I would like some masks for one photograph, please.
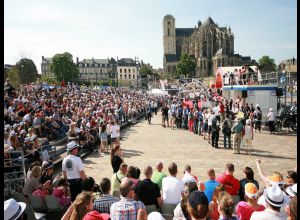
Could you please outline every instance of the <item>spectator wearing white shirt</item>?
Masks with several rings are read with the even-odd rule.
[[[275,115],[272,108],[271,109],[270,107],[269,112],[267,115],[268,123],[270,131],[270,134],[275,134],[275,125],[274,123],[275,119]]]
[[[287,219],[287,216],[282,212],[280,212],[280,210],[284,204],[285,198],[284,194],[281,190],[279,186],[275,184],[270,187],[266,188],[266,189],[263,196],[264,196],[264,200],[266,204],[266,208],[264,211],[256,212],[256,211],[252,213],[250,220],[265,220],[269,219],[276,220],[282,220]]]
[[[81,158],[75,155],[79,154],[78,153],[78,149],[80,146],[73,141],[67,144],[67,150],[69,153],[69,155],[63,159],[62,165],[62,169],[63,173],[65,179],[67,179],[69,184],[72,202],[76,199],[77,195],[82,192],[82,180],[86,179],[86,175],[85,174],[84,169]]]
[[[211,113],[208,119],[208,143],[211,143],[211,139],[212,127],[212,122],[215,117],[214,112],[215,111],[211,111]]]
[[[170,176],[163,178],[162,183],[163,199],[163,203],[166,204],[177,204],[180,202],[181,198],[181,194],[184,190],[184,185],[183,181],[177,178],[176,179],[177,172],[178,174],[177,166],[175,163],[171,163],[168,167],[168,168],[170,175]]]
[[[184,171],[184,175],[182,179],[183,183],[186,184],[184,183],[194,182],[198,182],[197,179],[197,177],[191,174],[191,167],[190,165],[186,165]]]

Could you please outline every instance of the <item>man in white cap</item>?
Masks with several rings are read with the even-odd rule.
[[[280,188],[277,184],[275,184],[270,187],[266,188],[264,195],[265,197],[266,205],[266,209],[263,211],[256,212],[258,211],[256,211],[252,213],[250,220],[286,220],[287,218],[280,210],[284,203],[285,197],[284,199],[284,194]]]
[[[75,141],[71,141],[73,142],[68,143],[67,148],[68,153],[69,151],[69,155],[63,159],[62,166],[63,175],[68,181],[70,189],[72,203],[76,198],[77,196],[82,190],[82,182],[86,177],[84,170],[84,169],[81,158],[77,156],[79,147],[80,147]]]
[[[274,122],[275,120],[275,116],[273,110],[273,108],[269,108],[269,113],[267,115],[268,125],[270,130],[270,134],[275,134],[275,126]]]
[[[245,132],[243,136],[243,141],[245,146],[246,152],[249,154],[247,155],[251,155],[252,142],[253,138],[253,129],[251,125],[251,121],[252,120],[248,119],[246,120],[246,124],[244,128],[245,130]]]
[[[4,220],[13,220],[22,219],[23,213],[26,207],[26,203],[22,202],[18,202],[12,198],[5,201],[4,202]]]

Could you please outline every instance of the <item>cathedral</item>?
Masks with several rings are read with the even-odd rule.
[[[195,67],[194,77],[204,77],[212,75],[215,73],[218,67],[228,66],[257,65],[256,61],[251,59],[249,56],[245,57],[234,53],[234,35],[230,28],[231,27],[220,27],[213,21],[211,17],[208,17],[204,22],[198,21],[197,27],[191,28],[176,28],[175,23],[175,18],[171,15],[165,15],[163,21],[163,48],[164,46],[163,65],[164,73],[175,73],[176,69],[176,65],[180,58],[181,54],[189,54],[191,58],[195,60],[196,68]]]

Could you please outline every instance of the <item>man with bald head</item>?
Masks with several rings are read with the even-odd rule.
[[[138,215],[138,212],[142,212],[141,215],[143,220],[147,220],[147,215],[146,211],[145,206],[141,201],[135,201],[134,198],[134,185],[133,181],[128,178],[124,180],[123,180],[120,185],[120,192],[122,196],[120,201],[112,204],[110,210],[110,216],[111,220],[117,220],[121,219],[132,220],[136,220]]]
[[[162,180],[165,176],[166,178],[166,174],[162,172],[163,168],[163,164],[162,162],[158,162],[156,166],[156,171],[154,171],[151,178],[152,182],[157,183],[161,191],[162,188]]]
[[[147,166],[144,170],[145,179],[139,182],[136,187],[135,190],[135,195],[138,197],[135,199],[142,201],[144,205],[155,205],[158,211],[162,203],[162,200],[160,190],[158,184],[152,182],[151,179],[153,172],[153,170],[151,166]]]

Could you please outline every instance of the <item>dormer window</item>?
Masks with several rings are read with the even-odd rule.
[[[95,64],[95,67],[98,67],[98,64]]]
[[[82,67],[82,64],[79,64],[79,67]]]

